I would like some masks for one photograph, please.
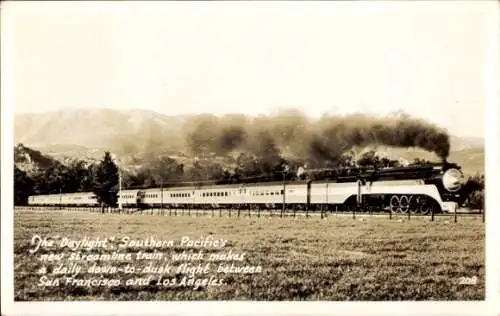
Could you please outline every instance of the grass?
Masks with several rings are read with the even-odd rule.
[[[362,220],[333,215],[324,220],[318,217],[304,218],[237,218],[201,216],[140,216],[112,214],[16,211],[14,218],[14,253],[15,301],[30,300],[484,300],[485,290],[484,246],[484,223],[478,218],[460,218],[457,224],[439,217],[434,223],[422,218],[405,220],[371,217]],[[183,235],[198,239],[201,235],[227,239],[224,251],[246,252],[244,260],[234,264],[260,266],[263,272],[252,274],[218,274],[214,271],[210,274],[224,279],[223,285],[195,289],[191,287],[161,288],[152,284],[143,286],[91,287],[79,287],[68,285],[41,287],[37,286],[40,276],[36,272],[42,265],[38,255],[52,251],[40,251],[36,254],[29,253],[31,239],[34,234],[53,236],[58,235],[75,239],[116,236],[114,246],[125,236],[136,239],[153,236],[158,239],[180,239]],[[459,285],[460,277],[478,277],[477,285]],[[119,272],[109,277],[125,279],[132,276]],[[161,250],[166,254],[183,251],[178,247]],[[148,261],[133,261],[137,267],[145,267]],[[84,270],[78,278],[88,278],[92,276]],[[80,262],[85,267],[90,267],[92,263]],[[134,252],[140,249],[132,247],[127,250]],[[125,263],[114,262],[115,267]]]

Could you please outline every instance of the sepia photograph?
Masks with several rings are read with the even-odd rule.
[[[290,1],[268,2],[167,1],[149,2],[18,2],[4,3],[2,15],[2,83],[2,135],[10,140],[2,146],[2,201],[2,221],[10,215],[9,269],[13,302],[193,302],[201,301],[358,302],[487,302],[486,226],[493,211],[486,197],[498,191],[487,189],[489,140],[488,95],[488,48],[498,43],[489,30],[494,2]],[[68,315],[85,312],[68,308]]]

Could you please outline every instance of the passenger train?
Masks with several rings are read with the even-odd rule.
[[[193,186],[124,190],[119,191],[118,206],[127,209],[169,208],[210,209],[258,209],[279,210],[284,207],[288,210],[329,211],[352,211],[357,208],[361,211],[388,211],[396,213],[428,214],[432,212],[455,212],[462,200],[461,191],[465,183],[464,176],[460,167],[454,164],[446,164],[439,166],[428,166],[389,168],[364,172],[357,175],[318,181],[312,180],[216,185]],[[91,207],[99,207],[95,194],[89,193],[77,193],[30,196],[27,203],[32,206]]]

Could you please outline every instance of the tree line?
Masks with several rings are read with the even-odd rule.
[[[145,162],[136,172],[121,171],[122,181],[122,189],[178,186],[184,184],[195,185],[204,183],[219,184],[227,184],[236,183],[310,179],[315,181],[330,176],[332,172],[312,175],[305,175],[298,172],[304,165],[303,161],[286,160],[272,153],[258,156],[247,153],[242,153],[230,164],[218,162],[214,158],[195,160],[189,167],[170,157],[158,157]],[[101,203],[112,206],[116,206],[119,181],[119,170],[110,153],[106,152],[102,160],[96,163],[91,163],[81,160],[74,160],[66,164],[54,160],[44,168],[40,168],[29,174],[14,165],[14,199],[15,205],[26,205],[30,195],[84,192],[94,192]],[[356,158],[351,154],[344,155],[337,163],[336,176],[359,168],[367,167],[380,168],[401,166],[401,161],[378,156],[375,151],[369,151]],[[467,197],[465,202],[469,207],[484,208],[484,175],[478,174],[469,178],[464,188]],[[416,158],[410,165],[425,165],[431,162]]]
[[[27,205],[29,196],[34,195],[86,192],[94,192],[98,198],[98,201],[104,204],[113,206],[116,205],[118,188],[118,168],[114,162],[109,152],[106,152],[102,160],[98,163],[94,163],[90,164],[82,160],[74,160],[67,164],[54,160],[46,161],[46,168],[39,168],[29,173],[14,165],[14,205]]]

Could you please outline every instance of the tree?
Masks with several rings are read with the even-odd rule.
[[[93,185],[93,191],[96,195],[98,202],[102,205],[112,206],[113,207],[117,205],[118,196],[117,195],[117,190],[119,178],[118,172],[119,172],[118,168],[113,161],[110,153],[106,152],[103,159],[97,166],[95,171],[95,175]]]
[[[16,166],[14,166],[14,205],[27,205],[28,197],[33,194],[33,190],[34,184],[33,180],[23,171]]]
[[[466,200],[467,206],[472,208],[479,209],[484,209],[484,199],[485,179],[484,174],[476,174],[476,175],[469,177],[463,188],[463,195]]]

